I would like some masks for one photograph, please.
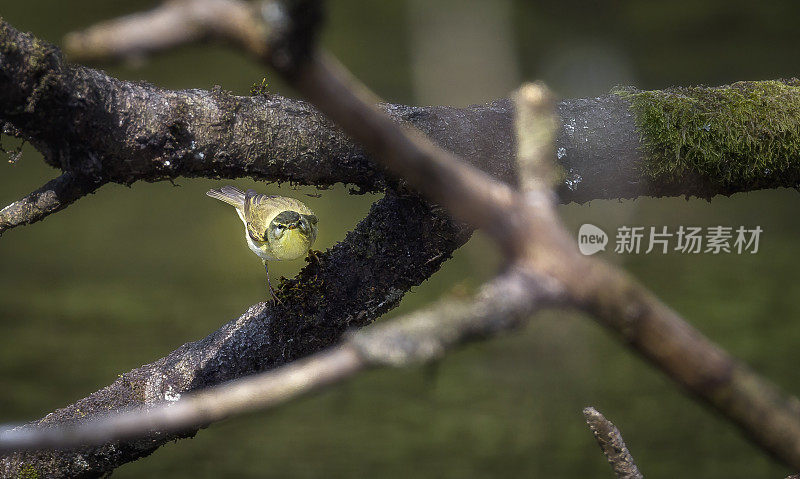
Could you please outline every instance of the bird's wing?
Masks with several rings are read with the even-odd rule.
[[[226,185],[218,189],[211,189],[206,194],[211,197],[229,204],[238,209],[244,206],[245,195],[242,191],[235,187]]]
[[[248,231],[252,239],[259,241],[266,241],[265,232],[270,222],[278,212],[273,204],[275,196],[260,194],[251,189],[245,193],[244,208],[244,215]]]

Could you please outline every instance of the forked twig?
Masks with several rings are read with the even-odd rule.
[[[201,0],[247,12],[245,21],[220,27],[207,18],[200,22],[184,0],[117,23],[115,27],[125,31],[127,22],[162,32],[165,19],[193,27],[163,41],[142,41],[142,34],[129,37],[129,44],[117,43],[110,57],[122,52],[150,53],[207,38],[230,41],[270,65],[388,169],[459,218],[485,230],[499,244],[507,260],[506,271],[469,302],[440,304],[390,323],[356,333],[338,348],[325,354],[244,381],[267,381],[256,388],[265,402],[225,399],[229,394],[235,397],[246,382],[180,399],[177,403],[125,416],[126,424],[137,424],[136,418],[151,414],[160,421],[143,421],[140,429],[125,429],[125,438],[171,428],[195,426],[255,407],[266,407],[322,385],[343,379],[368,366],[430,359],[471,338],[489,336],[513,327],[542,306],[576,307],[585,310],[688,391],[716,408],[723,415],[743,429],[757,444],[786,463],[800,469],[800,403],[728,355],[623,272],[604,263],[581,256],[557,216],[552,203],[554,115],[550,94],[540,85],[525,85],[516,95],[518,146],[522,191],[493,178],[432,143],[419,132],[394,123],[375,106],[376,98],[333,58],[315,48],[320,1],[296,0],[285,4],[269,1],[259,2],[254,9],[238,0]],[[38,429],[8,432],[0,441],[0,448],[10,448],[24,438],[28,447],[42,447],[34,438]],[[53,431],[47,432],[48,446],[82,443],[67,440],[81,428],[59,428],[63,442],[53,439]],[[314,361],[321,359],[338,363],[330,379]],[[169,408],[181,412],[183,419],[171,423]],[[102,30],[96,30],[92,45],[102,44]],[[239,409],[215,409],[222,404],[239,404]],[[109,422],[99,440],[109,440]],[[267,391],[285,391],[274,397]]]

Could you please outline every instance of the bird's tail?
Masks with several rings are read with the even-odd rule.
[[[207,192],[207,196],[214,198],[229,204],[238,209],[244,209],[245,193],[233,186],[224,186],[218,189],[212,189]]]

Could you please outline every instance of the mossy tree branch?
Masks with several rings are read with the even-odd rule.
[[[305,47],[313,36],[320,2],[316,0],[289,1],[290,8],[264,19],[270,36],[264,40],[269,45],[301,45],[276,57],[274,48],[250,52],[277,70],[351,136],[362,141],[380,163],[409,180],[414,187],[442,202],[458,217],[477,225],[502,229],[490,232],[513,264],[556,282],[564,288],[572,303],[584,309],[621,336],[638,352],[697,397],[707,402],[740,427],[762,448],[794,467],[800,467],[800,401],[784,392],[740,363],[692,327],[626,274],[604,263],[580,255],[555,215],[549,189],[538,187],[521,195],[410,130],[401,128],[382,118],[370,101],[374,96],[339,66],[314,49]],[[547,95],[530,85],[520,90],[516,108],[521,118],[530,117]],[[530,147],[541,142],[522,141],[520,156],[545,153],[549,149]],[[519,136],[539,134],[519,128]],[[530,164],[540,164],[548,159],[533,158]],[[277,30],[271,22],[280,26],[278,38],[272,33]],[[449,179],[455,187],[443,187]],[[531,122],[518,121],[517,126],[524,126]]]
[[[148,85],[120,82],[95,71],[65,64],[52,49],[2,23],[0,50],[5,75],[0,75],[0,106],[0,114],[41,150],[49,164],[102,181],[129,182],[185,176],[244,176],[324,185],[344,181],[369,190],[382,190],[396,182],[366,161],[368,156],[305,104],[276,97],[243,99],[216,91],[167,92]],[[201,342],[185,346],[168,357],[130,373],[114,384],[79,403],[93,412],[106,407],[145,406],[186,391],[273,366],[320,349],[338,338],[345,327],[367,323],[396,303],[403,291],[435,270],[443,257],[464,240],[466,231],[416,199],[389,194],[344,242],[326,255],[316,271],[313,265],[283,287],[293,302],[305,306],[296,317],[260,305]],[[625,276],[578,257],[554,219],[546,193],[524,198],[484,195],[481,203],[509,200],[522,211],[517,215],[531,241],[522,248],[505,248],[522,264],[566,286],[575,303],[596,315],[668,374],[750,431],[764,447],[791,463],[796,462],[796,410],[781,392],[735,362]],[[660,181],[644,170],[632,111],[627,100],[613,96],[562,103],[557,107],[565,124],[556,143],[568,183],[561,187],[562,199],[573,200],[653,194],[697,194],[705,196],[755,188],[753,184]],[[512,109],[502,102],[463,110],[382,106],[396,120],[418,125],[451,152],[459,152],[490,173],[514,183],[510,130]],[[38,453],[2,459],[6,471],[17,471],[28,458],[63,474],[98,474],[149,452],[170,437],[160,436],[59,454]],[[437,253],[422,265],[422,253],[403,270],[374,276],[366,289],[359,275],[396,265],[387,250],[398,245],[417,245],[413,252]],[[329,78],[304,78],[304,65],[284,65],[270,57],[275,66],[312,94]],[[452,171],[454,157],[426,144],[427,156],[419,166],[444,158],[432,171],[438,177]],[[69,423],[79,419],[79,407],[74,405],[51,415],[42,422]],[[399,216],[408,224],[419,225],[402,238],[389,237],[399,230],[386,227]],[[100,125],[94,140],[78,147],[66,141],[83,136]],[[335,102],[322,107],[348,128]],[[51,132],[44,126],[70,124],[68,131]],[[777,179],[757,187],[795,186]],[[469,175],[495,185],[488,177],[472,170]],[[399,169],[416,180],[430,177]],[[763,433],[752,431],[763,424],[764,414],[769,416]],[[380,248],[379,260],[363,249]],[[514,245],[525,235],[511,232]],[[328,67],[309,70],[327,76]],[[340,293],[332,300],[325,297],[334,289]],[[101,125],[94,109],[102,105]],[[392,122],[377,122],[381,128],[392,128]],[[307,338],[290,347],[288,339]],[[308,134],[296,137],[301,126]],[[363,236],[381,231],[377,238]],[[290,153],[279,158],[275,151]]]
[[[68,426],[90,416],[151,406],[177,398],[189,391],[199,390],[243,376],[271,369],[318,351],[337,342],[346,330],[367,325],[397,305],[405,292],[426,279],[469,237],[470,229],[451,221],[443,210],[431,207],[415,195],[390,193],[371,207],[370,213],[343,240],[311,262],[294,278],[283,283],[277,292],[283,304],[257,304],[204,339],[185,344],[165,357],[121,375],[114,383],[32,424],[44,427]],[[183,430],[181,434],[156,434],[135,440],[83,447],[68,451],[45,451],[21,452],[0,457],[0,477],[15,477],[23,465],[33,466],[45,477],[98,477],[123,464],[147,455],[169,441],[196,432]]]
[[[619,89],[615,93],[631,103],[646,151],[643,169],[652,181],[680,183],[690,177],[700,184],[717,185],[723,189],[736,189],[748,184],[751,189],[767,188],[779,184],[797,187],[800,183],[800,170],[797,166],[800,147],[800,80],[791,79],[776,81],[738,82],[727,86],[713,88],[703,87],[672,88],[660,91],[640,91],[633,89]]]
[[[56,48],[16,29],[0,19],[0,117],[42,152],[48,164],[99,184],[110,182],[129,184],[139,180],[154,181],[184,177],[250,177],[270,181],[286,181],[322,187],[342,182],[364,191],[383,191],[389,182],[382,169],[369,162],[367,154],[307,103],[269,94],[238,98],[222,89],[170,91],[143,83],[119,81],[99,71],[65,62]],[[745,155],[735,134],[713,136],[694,120],[676,124],[669,121],[674,110],[696,104],[696,113],[735,110],[720,108],[742,85],[699,90],[614,93],[596,98],[565,100],[556,105],[562,123],[556,143],[562,180],[557,190],[562,202],[669,195],[711,196],[761,188],[797,187],[800,153],[791,133],[800,129],[787,108],[798,103],[798,93],[791,82],[776,90],[776,82],[751,82],[746,96],[747,110],[758,113],[745,126],[748,145],[775,160],[773,167],[760,168],[762,157]],[[396,121],[417,127],[440,145],[504,181],[515,181],[511,105],[507,99],[486,105],[463,108],[381,105],[381,109]],[[158,35],[140,36],[133,40],[150,42],[131,46],[132,38],[122,36],[128,48],[102,52],[97,35],[126,23],[114,22],[90,33],[73,35],[70,43],[75,59],[97,60],[101,54],[117,58],[150,53],[166,45],[151,43]],[[673,159],[687,133],[693,142],[677,169]],[[723,117],[712,124],[725,126]]]

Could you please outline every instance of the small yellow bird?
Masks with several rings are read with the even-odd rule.
[[[249,247],[263,262],[267,277],[267,283],[273,298],[278,299],[270,282],[267,261],[298,259],[308,253],[316,238],[318,218],[310,209],[301,202],[292,198],[260,194],[251,189],[244,192],[234,186],[224,186],[218,189],[209,190],[206,195],[229,204],[235,208],[245,227],[245,238]]]

